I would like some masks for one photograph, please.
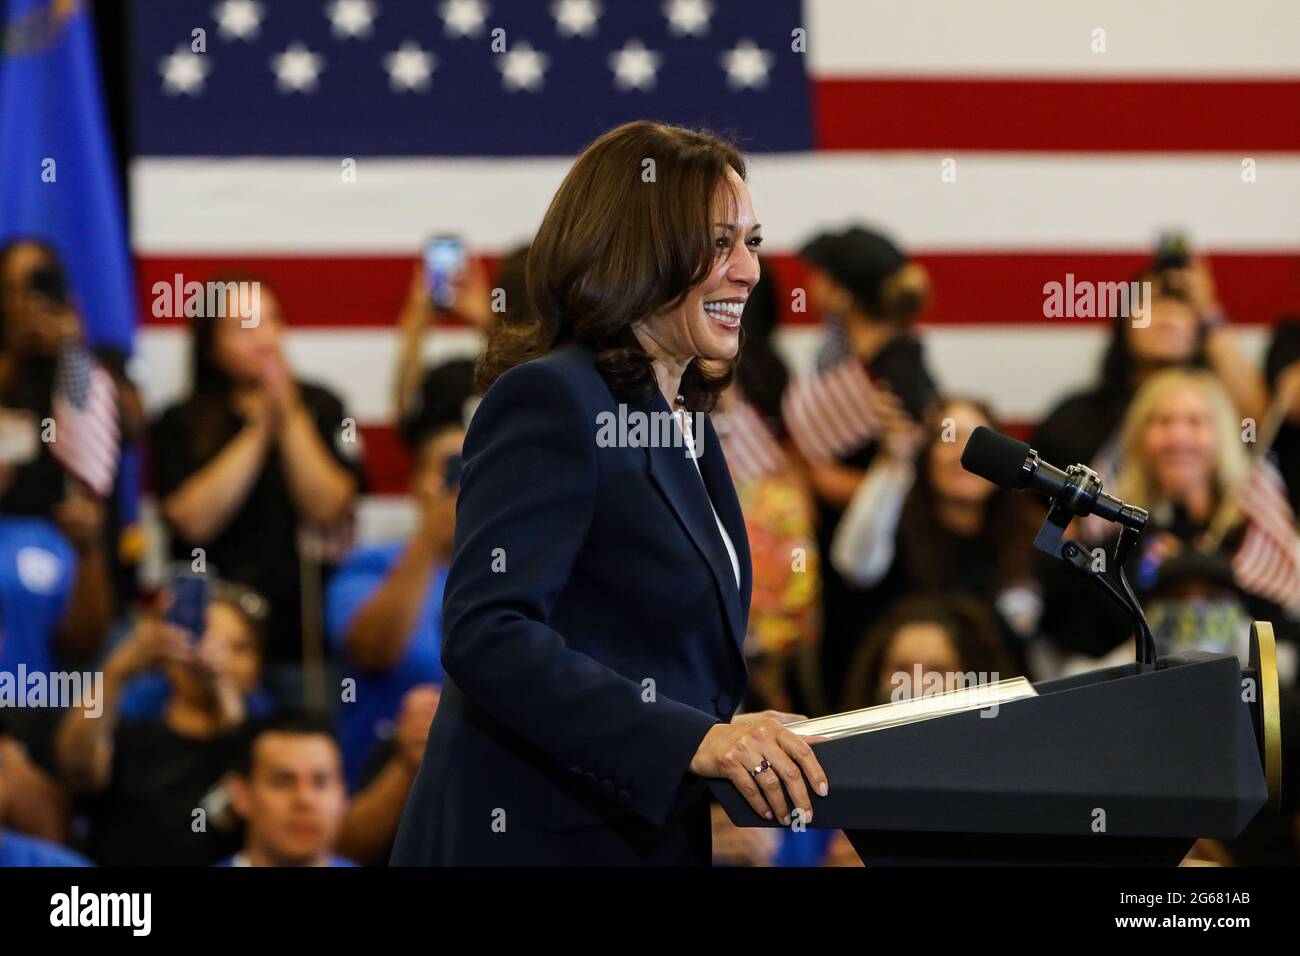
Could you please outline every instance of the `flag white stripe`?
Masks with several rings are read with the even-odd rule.
[[[1091,0],[1084,4],[1022,0],[925,0],[805,0],[810,68],[816,75],[1061,76],[1088,78],[1123,76],[1294,76],[1300,73],[1300,5],[1288,0],[1140,0]],[[1105,28],[1105,52],[1093,51],[1094,29]]]
[[[959,153],[954,183],[942,180],[943,163],[952,153],[926,152],[835,153],[751,155],[751,191],[769,251],[794,251],[814,232],[858,220],[875,223],[916,251],[987,250],[1134,250],[1148,248],[1161,231],[1175,226],[1187,231],[1202,247],[1222,251],[1300,252],[1300,155],[1260,154],[1256,182],[1242,183],[1240,155],[1212,153],[1174,155]],[[151,255],[212,254],[414,255],[433,228],[465,236],[475,249],[499,253],[529,239],[570,163],[569,159],[359,159],[357,182],[343,183],[335,160],[258,158],[243,160],[137,158],[131,165],[134,250]]]

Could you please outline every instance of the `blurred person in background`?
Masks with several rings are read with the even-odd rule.
[[[233,311],[223,316],[203,315],[192,318],[192,382],[189,396],[163,413],[152,431],[152,463],[161,511],[171,535],[171,555],[189,565],[200,548],[205,564],[227,580],[241,582],[265,595],[271,608],[267,679],[269,688],[287,703],[297,703],[301,694],[301,662],[304,640],[304,599],[300,532],[348,523],[356,498],[363,489],[360,436],[338,397],[323,387],[296,380],[282,352],[283,316],[278,298],[267,284],[260,283],[260,314],[248,325]],[[221,281],[258,283],[248,276],[225,276]],[[310,622],[319,615],[319,606],[311,608]]]
[[[1284,673],[1292,653],[1284,644],[1295,640],[1296,626],[1288,611],[1300,604],[1300,545],[1281,479],[1267,461],[1249,457],[1237,408],[1216,375],[1206,370],[1175,368],[1150,377],[1136,395],[1121,428],[1120,471],[1111,491],[1125,501],[1147,509],[1151,516],[1141,540],[1125,569],[1140,599],[1146,599],[1159,582],[1159,573],[1165,562],[1193,551],[1221,561],[1230,570],[1243,610],[1243,624],[1256,619],[1273,621],[1279,640],[1279,670]],[[1044,563],[1044,631],[1062,649],[1096,658],[1116,648],[1132,635],[1127,618],[1061,562]],[[1097,542],[1110,556],[1116,533],[1107,527],[1107,536]],[[1086,523],[1078,534],[1087,535]]]
[[[1022,670],[1002,644],[996,619],[981,602],[945,592],[917,592],[891,604],[882,616],[869,627],[854,654],[853,663],[846,677],[845,701],[847,708],[856,709],[940,693],[973,683],[992,683],[1022,675]],[[920,693],[915,685],[918,672],[922,677]]]
[[[790,376],[772,341],[779,319],[779,294],[769,274],[764,272],[746,300],[743,314],[744,344],[733,384],[723,391],[712,417],[735,485],[750,543],[753,583],[746,647],[750,681],[745,710],[818,711],[824,706],[815,659],[820,629],[820,576],[815,534],[815,512],[809,486],[790,453],[779,409]]]
[[[834,697],[864,621],[879,608],[869,590],[855,587],[835,570],[830,559],[830,547],[843,510],[853,498],[877,450],[880,433],[873,407],[882,389],[893,393],[912,420],[922,421],[938,393],[928,370],[915,324],[930,300],[929,274],[884,235],[856,226],[825,241],[814,251],[827,284],[816,293],[829,313],[842,316],[850,351],[838,362],[792,382],[783,399],[783,420],[814,491],[818,507],[818,542],[823,588],[822,684],[832,710],[839,705]]]
[[[326,595],[327,632],[346,679],[356,681],[351,694],[346,692],[338,714],[346,780],[355,791],[370,753],[390,735],[404,695],[417,685],[443,683],[440,655],[443,593],[455,536],[455,514],[464,431],[458,424],[446,424],[429,435],[421,444],[410,486],[418,508],[415,528],[407,541],[358,547],[348,555],[329,584]]]
[[[890,604],[856,645],[845,683],[843,707],[852,710],[934,694],[975,684],[992,683],[1021,675],[1021,668],[1004,647],[996,618],[982,602],[943,591],[921,591]],[[842,831],[809,829],[802,832],[785,832],[774,862],[779,866],[862,866],[860,859]]]
[[[32,672],[48,673],[65,666],[80,668],[95,659],[108,633],[114,610],[111,562],[113,534],[108,527],[116,509],[67,471],[51,450],[59,432],[53,422],[58,362],[63,351],[82,347],[82,322],[69,296],[60,259],[52,246],[38,239],[15,239],[0,247],[0,627],[0,671],[14,673],[21,666]],[[21,748],[32,780],[40,778],[41,801],[16,800],[15,805],[32,809],[41,834],[57,839],[64,831],[68,801],[56,779],[53,739],[61,713],[56,708],[17,708],[6,716],[10,745]]]
[[[836,295],[836,287],[830,271],[829,259],[838,237],[835,233],[821,232],[805,243],[800,252],[807,276],[807,307],[822,318],[822,336],[816,353],[815,366],[818,371],[826,371],[843,361],[851,352],[850,344],[845,330],[844,317],[838,310],[843,304],[842,298]]]
[[[248,719],[247,697],[257,688],[261,674],[267,615],[262,601],[241,586],[222,583],[215,590],[206,612],[206,631],[199,637],[158,619],[143,619],[106,658],[99,715],[88,708],[66,714],[57,738],[59,764],[69,786],[85,800],[90,818],[89,855],[102,865],[210,865],[238,849],[237,823],[230,813],[226,778],[238,760]],[[119,713],[124,688],[133,678],[159,668],[165,669],[172,690],[160,718],[126,718]]]
[[[243,750],[229,787],[233,808],[245,824],[242,850],[217,864],[224,867],[349,867],[357,865],[334,852],[348,807],[347,793],[343,778],[341,753],[331,728],[322,718],[306,715],[282,715],[256,728]]]
[[[830,551],[837,572],[856,586],[876,589],[882,606],[915,591],[966,594],[996,613],[1007,651],[1021,662],[1024,643],[1034,637],[1042,608],[1032,546],[1040,514],[1030,501],[1016,492],[1001,489],[962,468],[961,455],[972,431],[981,425],[1001,432],[1002,427],[985,404],[967,398],[944,398],[923,426],[911,420],[895,397],[883,392],[875,407],[882,434],[880,449],[838,525]]]
[[[1104,479],[1118,468],[1120,425],[1130,401],[1144,381],[1159,370],[1172,367],[1201,367],[1210,370],[1228,393],[1238,416],[1262,420],[1267,402],[1265,383],[1258,369],[1246,357],[1220,303],[1208,261],[1166,244],[1136,280],[1151,283],[1151,301],[1146,304],[1147,315],[1116,315],[1098,380],[1091,388],[1065,398],[1041,422],[1030,443],[1044,459],[1062,468],[1080,462],[1100,471]]]
[[[51,842],[60,843],[66,841],[71,810],[71,799],[66,787],[62,786],[55,771],[34,763],[24,743],[9,732],[5,726],[14,709],[0,709],[0,768],[6,777],[4,798],[0,800],[0,829],[6,828]]]
[[[62,267],[53,247],[37,239],[17,239],[0,248],[0,514],[16,547],[27,538],[34,547],[71,556],[72,588],[59,630],[57,652],[78,661],[93,658],[103,643],[114,611],[110,567],[111,544],[104,501],[66,472],[53,453],[44,422],[52,418],[56,371],[62,347],[82,340],[83,332],[78,312],[68,298]],[[40,657],[51,652],[34,641],[24,643],[23,653],[34,654],[28,666],[49,668]],[[67,544],[59,548],[50,532],[61,533]]]
[[[363,769],[360,787],[353,797],[338,840],[337,850],[349,859],[366,866],[384,866],[388,862],[407,799],[422,761],[429,731],[441,697],[441,687],[433,684],[422,684],[408,690],[402,697],[392,730],[370,753]]]
[[[398,323],[400,341],[396,379],[396,416],[400,433],[410,448],[415,448],[423,434],[442,423],[453,422],[466,427],[477,392],[474,382],[474,359],[470,357],[449,359],[426,369],[424,362],[424,348],[428,330],[445,323],[453,312],[477,332],[484,333],[497,321],[526,323],[529,315],[525,269],[529,246],[525,245],[511,251],[498,262],[493,279],[496,286],[490,287],[482,259],[467,256],[465,267],[450,283],[456,294],[452,310],[443,309],[436,303],[424,263],[416,267]]]
[[[1276,434],[1271,445],[1279,469],[1286,483],[1292,512],[1300,511],[1300,315],[1282,316],[1274,327],[1265,362],[1265,375],[1271,398],[1281,416]],[[1261,434],[1260,441],[1267,441],[1267,436]]]
[[[15,831],[6,826],[9,782],[8,778],[18,757],[0,737],[0,868],[11,867],[82,867],[90,865],[84,858],[54,841]]]

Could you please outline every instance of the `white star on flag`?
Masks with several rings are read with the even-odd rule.
[[[596,31],[596,26],[600,13],[600,4],[594,0],[556,0],[551,6],[551,13],[556,22],[557,32],[562,36],[593,36]]]
[[[390,78],[390,84],[395,91],[412,90],[423,90],[429,88],[431,74],[437,63],[437,58],[431,53],[422,49],[416,41],[407,39],[397,50],[389,53],[384,58],[384,64]]]
[[[519,90],[534,91],[541,88],[545,70],[550,58],[544,53],[534,50],[530,43],[523,41],[504,54],[498,54],[498,67],[502,74],[504,88],[512,92]]]
[[[326,7],[326,14],[332,23],[332,33],[338,38],[360,38],[369,36],[373,31],[373,22],[377,12],[373,0],[334,0]]]
[[[218,25],[219,36],[227,40],[236,39],[250,41],[258,36],[263,15],[261,4],[253,0],[224,0],[213,8],[212,14]]]
[[[205,80],[211,70],[211,66],[206,56],[195,53],[187,46],[183,44],[177,47],[175,51],[159,60],[159,72],[162,76],[164,92],[173,96],[181,94],[194,96],[202,92]]]
[[[703,36],[708,32],[710,19],[713,13],[713,7],[709,0],[669,0],[661,7],[668,20],[670,33],[679,36]]]
[[[302,43],[295,41],[288,46],[284,52],[271,57],[271,66],[277,77],[277,87],[284,93],[301,92],[306,93],[314,90],[324,63],[324,58],[319,54],[312,52]]]
[[[759,88],[766,86],[770,67],[774,58],[770,52],[760,49],[750,40],[746,39],[739,42],[735,48],[722,54],[720,60],[727,73],[727,84],[734,89]]]
[[[487,14],[490,8],[480,0],[446,0],[439,6],[438,11],[444,22],[444,30],[447,35],[465,37],[480,34],[483,30]]]
[[[648,90],[654,88],[656,73],[662,60],[661,54],[646,48],[640,39],[631,39],[619,50],[610,55],[609,64],[615,75],[615,83],[618,88],[624,90]]]

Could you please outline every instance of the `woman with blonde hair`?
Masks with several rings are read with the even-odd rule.
[[[1225,497],[1240,485],[1251,468],[1245,440],[1250,437],[1248,419],[1239,419],[1228,395],[1212,372],[1180,368],[1157,373],[1138,391],[1125,416],[1121,432],[1122,451],[1115,491],[1123,500],[1146,508],[1183,507],[1194,524],[1208,525]]]
[[[1248,449],[1254,438],[1254,421],[1239,418],[1230,397],[1212,372],[1182,368],[1163,371],[1149,378],[1134,397],[1123,422],[1118,477],[1108,490],[1152,513],[1141,543],[1127,570],[1141,598],[1173,598],[1202,605],[1231,599],[1239,603],[1241,619],[1267,619],[1287,629],[1286,609],[1300,605],[1300,547],[1282,479],[1266,458],[1254,458]],[[1102,653],[1128,636],[1127,622],[1109,607],[1103,612],[1090,585],[1062,570],[1053,568],[1044,587],[1049,606],[1044,625],[1054,638],[1075,649]],[[1178,628],[1191,641],[1204,626],[1187,618]],[[1108,540],[1097,542],[1110,554],[1114,530]]]

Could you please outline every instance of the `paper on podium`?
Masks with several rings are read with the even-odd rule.
[[[1038,696],[1033,686],[1024,676],[995,682],[976,684],[943,692],[787,724],[785,728],[802,736],[815,736],[833,739],[879,730],[971,710],[981,709],[1015,700]]]

